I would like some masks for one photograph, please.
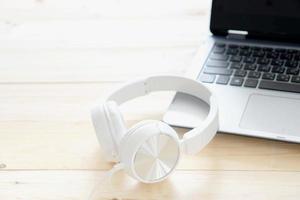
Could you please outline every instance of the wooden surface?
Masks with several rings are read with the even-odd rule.
[[[63,200],[86,199],[97,182],[105,177],[107,171],[112,165],[104,161],[90,121],[89,110],[92,105],[101,100],[112,90],[124,82],[138,76],[161,73],[182,74],[186,71],[197,49],[207,34],[208,1],[193,0],[185,1],[140,1],[136,0],[120,1],[78,1],[58,0],[48,1],[44,0],[28,1],[7,0],[1,2],[0,9],[0,194],[0,200],[32,199]],[[111,183],[104,182],[97,186],[95,199],[262,199],[300,199],[300,146],[296,144],[224,134],[220,133],[202,152],[195,156],[184,156],[172,177],[162,183],[151,185],[141,184],[130,178],[122,172],[117,173],[113,178]],[[129,126],[142,119],[160,119],[168,105],[173,94],[155,94],[126,104],[122,109]]]

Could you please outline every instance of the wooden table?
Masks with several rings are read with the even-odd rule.
[[[23,199],[46,199],[57,200],[86,199],[97,182],[104,177],[113,164],[105,162],[91,124],[89,110],[92,105],[103,100],[110,91],[119,86],[125,81],[141,76],[160,73],[183,74],[186,70],[207,32],[207,19],[208,13],[206,9],[194,10],[192,4],[185,8],[189,11],[185,14],[175,11],[171,16],[122,17],[122,12],[118,18],[107,16],[104,9],[98,12],[90,8],[86,14],[79,15],[81,9],[88,8],[74,6],[62,12],[55,6],[59,1],[54,1],[53,5],[43,1],[31,2],[32,7],[12,1],[0,9],[0,97],[0,200]],[[98,185],[95,199],[261,199],[300,199],[300,146],[295,144],[219,133],[214,139],[202,152],[195,156],[184,156],[173,176],[161,183],[149,185],[139,183],[129,177],[122,172],[117,173],[110,184],[105,183]],[[161,119],[173,94],[166,94],[155,94],[128,104],[122,108],[129,126],[143,119]]]

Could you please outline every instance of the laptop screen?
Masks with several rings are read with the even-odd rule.
[[[299,41],[300,43],[300,0],[213,0],[210,29],[213,33],[219,35],[227,35],[227,30],[235,30],[248,31],[249,37],[271,39]]]

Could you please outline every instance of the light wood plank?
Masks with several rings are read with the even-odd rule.
[[[38,129],[36,124],[29,123],[23,127],[16,123],[16,125],[24,129],[26,127],[33,131],[38,133],[28,133],[28,131],[23,131],[19,130],[20,134],[11,134],[9,137],[5,132],[0,134],[1,138],[1,147],[0,162],[4,165],[2,169],[108,169],[112,166],[104,160],[100,148],[90,124],[83,126],[78,123],[76,126],[71,124],[69,130],[64,130],[63,128],[67,129],[65,124],[61,128],[53,123]],[[300,152],[299,145],[244,137],[224,134],[219,134],[203,151],[194,156],[183,156],[178,168],[181,169],[202,169],[225,170],[246,170],[287,171],[300,171]],[[43,132],[53,131],[53,128],[57,134]],[[77,132],[72,130],[81,128]]]
[[[99,168],[110,168],[109,164],[103,161],[98,143],[91,125],[89,113],[91,106],[103,99],[110,91],[120,85],[110,83],[104,84],[96,83],[94,84],[5,84],[0,85],[0,139],[1,146],[0,157],[0,163],[4,163],[7,169],[62,169]],[[137,109],[130,109],[133,107],[129,105],[124,110],[126,115],[131,115],[132,117],[127,116],[129,120],[129,125],[134,123],[138,118],[142,119],[147,117],[158,118],[158,114],[159,110],[167,107],[169,101],[165,101],[165,106],[160,107],[161,101],[153,101],[153,107],[145,108],[148,114],[147,116]],[[39,159],[38,157],[47,157],[50,159]],[[142,102],[136,102],[142,107]]]
[[[7,169],[110,169],[110,164],[104,161],[91,124],[89,111],[92,105],[101,100],[113,89],[122,83],[98,84],[18,84],[0,85],[0,144],[2,151],[0,151],[0,163],[4,163]],[[212,143],[199,154],[195,156],[184,156],[179,168],[184,169],[251,170],[279,170],[296,171],[300,169],[300,145],[274,141],[220,134],[216,137]],[[160,119],[173,95],[158,93],[129,103],[122,108],[129,126],[143,119]]]
[[[212,142],[200,153],[194,156],[184,156],[172,177],[162,183],[147,185],[138,183],[121,172],[117,173],[110,184],[103,179],[112,164],[105,162],[90,121],[89,110],[92,105],[103,100],[107,94],[125,81],[138,76],[161,73],[182,74],[186,71],[198,47],[202,44],[208,31],[209,0],[202,1],[196,0],[161,1],[125,0],[118,1],[90,0],[83,1],[77,0],[39,0],[33,1],[3,0],[0,7],[0,131],[0,199],[10,200],[15,199],[86,199],[99,179],[104,181],[97,188],[97,199],[260,199],[299,199],[300,191],[300,146],[295,144],[224,134],[218,134]],[[129,127],[138,121],[144,119],[161,119],[173,94],[168,93],[154,95],[126,104],[122,109]],[[178,129],[180,135],[186,130]]]
[[[168,47],[121,49],[104,50],[98,49],[49,49],[38,49],[25,51],[24,49],[14,50],[5,50],[0,48],[0,52],[2,59],[0,59],[0,83],[28,83],[83,82],[95,82],[106,81],[111,82],[128,80],[136,77],[162,73],[167,74],[181,74],[186,71],[196,51],[197,47],[182,47],[168,48]]]
[[[94,199],[203,199],[207,200],[220,199],[254,199],[258,200],[263,199],[270,199],[274,200],[285,199],[299,199],[300,191],[300,172],[267,172],[261,171],[257,172],[245,171],[176,171],[170,178],[163,182],[156,184],[145,185],[137,182],[121,172],[114,176],[111,183],[104,181],[104,176],[106,172],[100,171],[12,171],[10,172],[0,172],[0,198],[12,200],[17,199],[22,200],[33,199],[56,200],[60,199],[71,200],[87,199],[92,189],[97,181],[102,180],[101,184],[97,188]]]

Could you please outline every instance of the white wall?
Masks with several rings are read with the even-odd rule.
[[[204,0],[0,0],[0,50],[1,54],[0,65],[0,81],[5,82],[35,82],[70,81],[88,81],[109,80],[126,80],[133,76],[140,76],[151,73],[172,73],[183,74],[189,65],[195,53],[201,44],[208,29],[207,17],[210,11],[210,0]],[[127,69],[119,71],[120,67]]]
[[[146,18],[151,17],[168,17],[191,16],[207,14],[210,8],[210,0],[0,0],[0,21],[6,21],[13,22],[29,20],[39,20],[62,19],[84,19],[91,18],[95,19],[100,18],[117,18],[121,17],[130,18],[142,17]]]

